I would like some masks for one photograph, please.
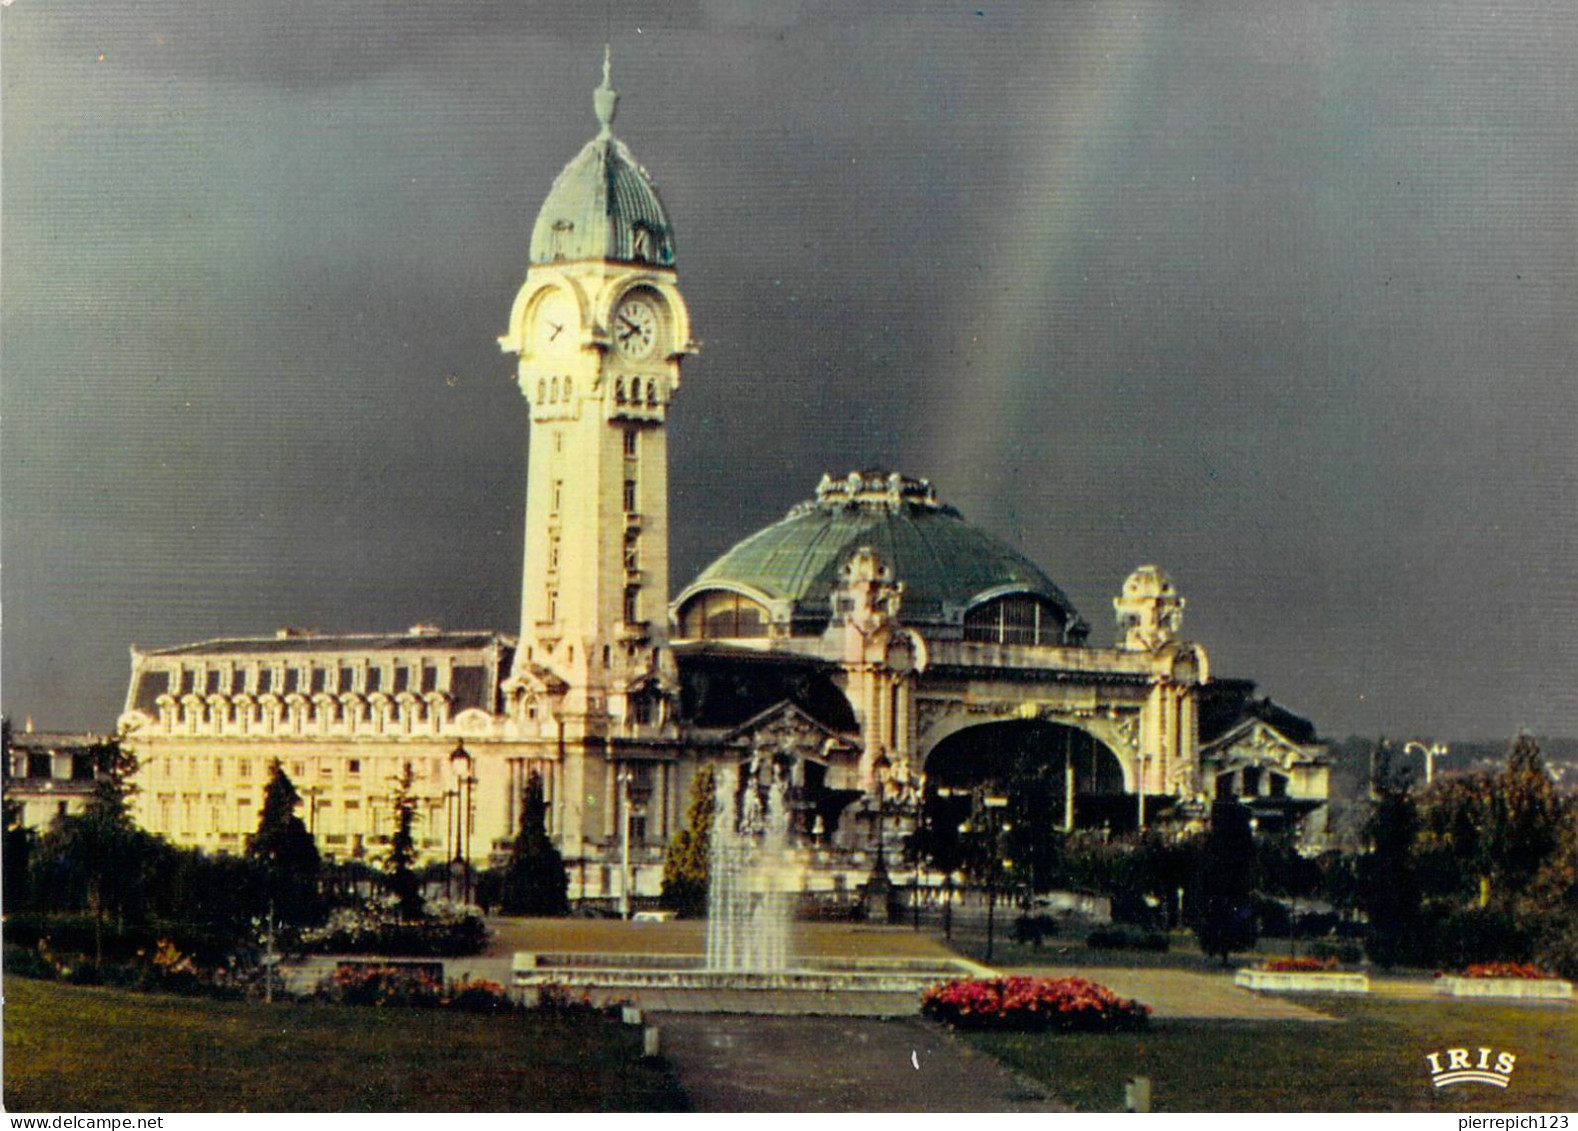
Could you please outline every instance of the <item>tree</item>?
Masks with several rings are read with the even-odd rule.
[[[1421,882],[1415,846],[1419,825],[1418,811],[1406,787],[1383,784],[1377,786],[1377,799],[1365,832],[1371,848],[1358,862],[1356,880],[1356,902],[1370,922],[1364,943],[1370,958],[1388,969],[1411,953],[1421,907]]]
[[[408,921],[422,918],[424,907],[420,879],[414,869],[416,853],[413,829],[417,802],[411,791],[413,777],[412,764],[407,760],[397,778],[392,803],[394,814],[394,831],[384,862],[387,889],[397,898],[400,916]]]
[[[137,758],[114,738],[92,744],[87,751],[99,774],[92,794],[82,814],[57,819],[41,842],[38,862],[50,879],[80,892],[95,923],[95,961],[103,961],[103,922],[111,911],[122,921],[138,912],[147,861],[154,840],[135,826],[128,803],[136,788],[131,781],[137,767]]]
[[[1255,848],[1246,810],[1236,802],[1220,800],[1213,804],[1209,831],[1203,842],[1193,897],[1187,904],[1188,917],[1205,955],[1219,955],[1225,967],[1231,952],[1251,948],[1257,937],[1252,901]]]
[[[695,776],[685,824],[674,836],[667,848],[662,879],[661,900],[663,906],[688,917],[700,917],[706,914],[710,871],[711,833],[716,810],[715,775],[711,767],[702,767]]]
[[[529,777],[523,792],[520,825],[502,881],[499,900],[503,914],[541,916],[562,915],[568,912],[568,878],[562,856],[549,837],[547,830],[548,805],[544,797],[540,777],[534,772]]]
[[[1537,743],[1528,735],[1519,735],[1509,749],[1505,768],[1497,774],[1478,773],[1440,780],[1420,799],[1420,832],[1416,849],[1430,926],[1420,958],[1441,966],[1471,961],[1532,959],[1564,971],[1578,970],[1578,917],[1571,897],[1577,889],[1574,822],[1578,820],[1578,806],[1563,798],[1546,772]]]
[[[302,800],[277,758],[271,764],[257,831],[247,843],[247,857],[263,864],[267,872],[266,890],[276,915],[287,924],[303,924],[315,918],[319,908],[318,885],[321,863],[316,844],[296,811]]]

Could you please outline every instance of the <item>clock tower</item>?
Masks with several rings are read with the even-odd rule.
[[[529,405],[530,433],[520,639],[508,690],[511,726],[519,737],[591,742],[607,754],[609,741],[653,735],[662,722],[660,655],[667,635],[668,563],[666,416],[680,382],[680,360],[693,352],[688,315],[676,281],[673,234],[651,178],[611,131],[617,103],[605,51],[603,80],[593,99],[601,130],[557,176],[533,227],[527,276],[513,304],[500,347],[518,356],[518,384]]]

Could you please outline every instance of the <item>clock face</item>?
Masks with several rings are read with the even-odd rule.
[[[565,352],[573,348],[576,337],[576,306],[572,299],[562,291],[554,291],[543,298],[538,306],[534,322],[534,341],[538,349],[547,352]]]
[[[644,359],[653,352],[657,343],[659,322],[657,312],[648,300],[638,297],[628,297],[621,302],[614,312],[612,331],[615,348],[625,357],[633,359]]]

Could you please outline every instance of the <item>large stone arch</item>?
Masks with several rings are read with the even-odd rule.
[[[957,728],[931,746],[925,765],[925,782],[920,819],[920,843],[935,867],[947,872],[968,864],[971,837],[982,834],[981,820],[989,820],[1002,838],[997,851],[1020,880],[1043,891],[1057,881],[1062,834],[1074,828],[1126,832],[1137,819],[1131,793],[1126,792],[1122,757],[1105,742],[1077,726],[1032,717],[988,720]]]
[[[1115,759],[1121,775],[1120,792],[1134,792],[1139,780],[1140,710],[1138,706],[1124,707],[1048,709],[1043,705],[1027,701],[990,704],[943,700],[924,700],[918,705],[917,730],[917,760],[923,768],[927,766],[934,752],[962,732],[1005,723],[1048,724],[1073,730],[1104,747]]]

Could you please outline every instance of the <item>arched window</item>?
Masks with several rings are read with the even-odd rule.
[[[1056,645],[1063,642],[1065,619],[1061,610],[1049,602],[1028,594],[1013,594],[980,604],[967,612],[964,621],[965,640],[1004,644]]]
[[[547,389],[545,380],[540,378],[537,393],[537,401],[545,404],[546,400]]]
[[[633,403],[639,404],[641,400],[641,382],[639,378],[632,378],[630,388],[631,389],[630,398]]]
[[[556,403],[559,399],[559,385],[558,378],[556,377],[550,381],[550,400]]]
[[[762,605],[735,592],[724,590],[713,590],[699,594],[686,603],[680,614],[680,631],[683,638],[718,639],[762,637],[768,635],[769,614]]]
[[[615,402],[621,404],[625,403],[626,397],[625,382],[623,377],[616,379],[615,388]]]

